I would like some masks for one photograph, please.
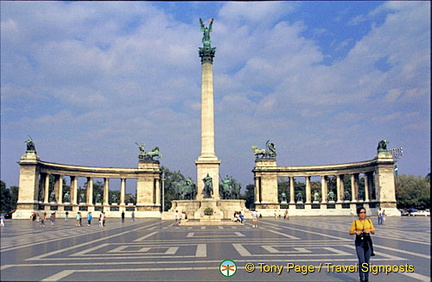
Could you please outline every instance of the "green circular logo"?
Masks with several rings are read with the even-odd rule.
[[[232,260],[227,259],[227,260],[222,261],[219,266],[219,270],[221,274],[222,275],[226,277],[230,277],[234,275],[235,274],[237,270],[237,266],[235,262]]]

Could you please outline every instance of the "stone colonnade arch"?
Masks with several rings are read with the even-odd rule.
[[[394,168],[395,161],[389,153],[378,153],[373,160],[351,163],[315,166],[297,166],[293,167],[277,166],[275,159],[257,159],[253,170],[255,185],[255,208],[260,211],[263,216],[272,216],[276,213],[284,213],[284,210],[288,210],[289,215],[307,216],[312,215],[346,215],[360,206],[364,206],[370,214],[375,214],[377,207],[385,208],[387,215],[401,216],[396,207]],[[289,178],[289,196],[284,202],[279,202],[278,187],[278,177]],[[294,178],[305,177],[305,195],[297,198],[294,192]],[[321,177],[320,196],[319,200],[314,200],[310,181],[311,177]],[[336,176],[336,189],[333,200],[329,197],[328,176]],[[364,176],[365,195],[363,199],[358,198],[360,174]],[[344,197],[347,191],[344,187],[344,177],[349,177],[351,185],[349,192],[350,198]]]
[[[43,161],[34,152],[26,152],[19,161],[20,169],[19,191],[17,205],[17,209],[13,218],[29,218],[32,212],[56,212],[57,217],[63,218],[67,211],[74,214],[79,211],[88,212],[105,212],[108,217],[120,217],[123,210],[127,213],[135,212],[135,217],[161,217],[161,171],[159,162],[151,160],[147,161],[139,161],[138,168],[124,168],[96,167],[60,164]],[[136,195],[135,204],[127,203],[125,198],[126,192],[126,183],[129,179],[136,179]],[[109,197],[110,179],[120,179],[120,198],[113,202]],[[93,182],[95,178],[103,180],[103,195],[94,195]],[[86,195],[78,195],[78,178],[86,178]],[[70,177],[70,187],[69,194],[66,198],[63,189],[63,181],[64,177]],[[54,181],[54,187],[50,189],[50,176]]]

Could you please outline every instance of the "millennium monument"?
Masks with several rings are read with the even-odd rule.
[[[232,219],[235,212],[244,211],[249,216],[244,200],[239,200],[240,186],[231,176],[220,179],[219,168],[221,163],[215,152],[213,65],[216,48],[211,45],[210,37],[214,19],[210,19],[208,28],[200,18],[200,29],[203,33],[202,44],[198,51],[201,62],[201,151],[196,162],[197,174],[196,185],[191,178],[175,183],[178,199],[173,201],[171,209],[165,213],[162,209],[163,193],[162,172],[159,159],[163,158],[158,146],[153,147],[152,151],[146,151],[145,145],[136,143],[140,152],[138,156],[138,168],[93,167],[87,166],[60,164],[42,161],[36,152],[36,147],[31,137],[26,142],[26,151],[18,163],[20,167],[19,189],[17,207],[14,218],[28,219],[33,212],[55,212],[60,219],[68,213],[87,212],[105,212],[107,217],[120,217],[122,211],[129,217],[133,211],[138,219],[149,217],[173,220],[176,212],[186,214],[191,221],[183,221],[182,224],[230,224],[225,219]],[[388,141],[382,139],[378,144],[377,153],[372,160],[351,163],[313,166],[277,166],[276,161],[276,145],[268,140],[264,150],[255,145],[251,147],[255,160],[255,166],[252,171],[254,176],[254,207],[264,216],[272,216],[289,211],[290,216],[348,215],[358,207],[363,205],[371,215],[380,207],[386,210],[386,214],[393,216],[401,216],[396,207],[394,168],[396,162],[387,148]],[[136,197],[126,195],[126,183],[128,179],[136,181]],[[110,179],[120,180],[119,194],[110,192]],[[279,196],[278,187],[280,178],[288,179],[289,186]],[[102,179],[103,190],[96,191],[94,183],[95,179]],[[295,189],[295,181],[299,179],[304,180],[304,187]],[[319,177],[320,183],[310,181],[312,177]],[[78,188],[79,181],[84,182],[84,188]],[[70,186],[64,184],[69,176]]]

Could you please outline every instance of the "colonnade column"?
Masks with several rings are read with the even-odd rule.
[[[74,176],[70,176],[71,180],[71,186],[70,190],[71,196],[71,201],[72,205],[77,205],[77,201],[78,187],[78,177]]]
[[[351,195],[352,193],[351,201],[353,202],[357,202],[358,186],[359,174],[351,174]]]
[[[57,196],[57,202],[58,204],[62,204],[63,202],[63,175],[59,175],[58,178],[59,176],[58,183]]]
[[[260,191],[259,193],[260,188],[260,184],[259,177],[256,177],[255,180],[255,187],[254,192],[255,200],[255,204],[260,204]]]
[[[155,199],[154,203],[157,205],[160,205],[161,203],[161,196],[160,179],[156,179],[155,177],[155,189],[154,196],[155,194]]]
[[[306,192],[306,199],[305,203],[310,203],[311,201],[311,189],[310,180],[310,176],[306,176],[305,178],[306,188],[305,186]]]
[[[294,186],[294,177],[290,177],[290,203],[294,204],[295,203]]]
[[[364,175],[365,189],[364,194],[365,192],[365,202],[369,202],[370,201],[369,194],[370,187],[369,186],[370,181],[369,178],[370,178],[369,173],[365,173]]]
[[[328,192],[327,180],[327,176],[321,176],[321,185],[322,201],[320,202],[325,203],[327,202],[326,199]]]
[[[86,202],[88,205],[92,205],[93,203],[93,177],[87,177],[87,198]]]
[[[50,182],[49,184],[50,175],[48,174],[46,174],[45,180],[44,197],[44,202],[46,205],[49,201],[49,186]]]
[[[103,205],[107,206],[108,204],[109,206],[109,178],[104,178],[104,182],[103,195]],[[123,179],[122,180],[123,182]]]
[[[342,200],[344,189],[343,180],[342,175],[337,175],[337,188],[336,186],[337,194],[337,202],[342,202]]]
[[[126,183],[126,179],[124,178],[121,179],[120,196],[120,205],[125,205],[125,199]]]

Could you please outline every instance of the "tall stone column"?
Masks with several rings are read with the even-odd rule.
[[[120,196],[120,205],[125,205],[125,201],[126,187],[126,179],[124,178],[121,179]]]
[[[78,187],[78,177],[76,176],[71,176],[71,188],[70,186],[71,201],[72,205],[77,205]]]
[[[59,175],[58,184],[58,192],[56,192],[57,203],[60,204],[64,203],[63,202],[63,175]]]
[[[364,174],[365,191],[364,191],[365,193],[365,200],[363,201],[368,202],[370,201],[370,172],[369,174],[368,172]]]
[[[255,177],[255,187],[254,192],[255,200],[255,204],[260,204],[260,188],[261,190],[260,183],[260,179],[259,177]]]
[[[357,202],[358,187],[359,175],[358,173],[351,175],[351,195],[352,193],[351,201],[353,202]]]
[[[93,203],[93,177],[87,177],[87,195],[87,199],[86,201],[87,205],[92,205]]]
[[[321,185],[322,201],[320,202],[325,203],[327,202],[328,189],[327,180],[327,176],[321,176]]]
[[[104,178],[104,182],[103,197],[103,204],[104,206],[108,206],[109,204],[109,178]],[[123,178],[122,181],[124,180]]]
[[[305,185],[306,183],[305,187],[306,197],[305,203],[310,203],[311,201],[311,189],[310,180],[310,176],[305,176]]]
[[[215,154],[214,137],[214,104],[213,81],[213,73],[212,66],[216,48],[212,48],[210,42],[211,23],[209,28],[202,28],[206,33],[203,39],[203,47],[199,47],[199,55],[201,59],[202,68],[201,105],[201,153],[197,161],[195,161],[197,168],[197,194],[196,199],[201,200],[206,196],[203,194],[205,185],[203,179],[207,177],[211,177],[213,185],[213,194],[209,197],[217,200],[220,199],[219,192],[219,170],[220,162]]]
[[[294,204],[295,203],[294,186],[294,178],[292,175],[290,178],[290,204]]]
[[[47,173],[45,178],[44,197],[44,203],[47,204],[48,204],[49,200],[49,193],[50,175],[48,174]]]
[[[341,175],[337,175],[337,201],[338,203],[342,202],[344,191],[343,176]]]

